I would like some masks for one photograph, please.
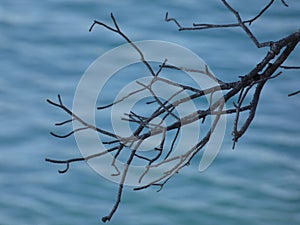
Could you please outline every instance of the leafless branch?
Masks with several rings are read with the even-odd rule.
[[[145,57],[143,52],[121,30],[113,14],[111,14],[112,26],[95,20],[91,27],[90,32],[97,24],[119,35],[136,50],[140,57],[140,61],[144,64],[146,69],[151,75],[151,82],[146,84],[138,81],[139,88],[133,91],[108,105],[98,107],[99,110],[106,109],[125,101],[132,96],[138,95],[142,92],[148,92],[152,97],[145,107],[152,106],[150,115],[141,115],[135,111],[124,112],[124,117],[120,118],[138,126],[132,134],[126,137],[119,136],[113,132],[102,128],[96,127],[86,122],[64,105],[60,95],[58,95],[58,103],[47,99],[48,103],[60,109],[70,117],[67,121],[54,124],[58,126],[64,126],[73,121],[79,122],[82,126],[62,136],[52,132],[53,137],[66,138],[75,133],[88,129],[110,138],[102,144],[109,146],[107,150],[81,158],[75,158],[64,160],[58,160],[46,158],[47,162],[66,165],[65,170],[59,170],[59,174],[67,172],[72,162],[85,161],[108,154],[113,154],[111,165],[114,171],[111,175],[120,177],[115,203],[107,216],[102,217],[103,222],[110,221],[120,204],[129,169],[135,159],[143,162],[145,170],[138,177],[140,184],[153,168],[160,168],[169,163],[174,163],[162,175],[134,189],[141,190],[153,186],[157,186],[161,189],[173,175],[178,173],[182,168],[189,164],[196,154],[204,148],[219,122],[221,117],[225,115],[233,115],[234,119],[232,131],[233,148],[252,124],[263,88],[268,81],[275,78],[282,73],[277,69],[298,69],[300,67],[282,66],[296,47],[300,40],[300,34],[299,30],[279,40],[260,43],[248,27],[262,16],[271,6],[275,0],[271,0],[256,16],[247,20],[242,20],[240,15],[226,0],[220,0],[224,5],[236,18],[237,22],[230,24],[195,24],[190,28],[185,28],[174,18],[170,18],[167,12],[165,20],[176,24],[179,30],[201,30],[213,28],[241,27],[248,37],[258,48],[269,47],[263,58],[248,73],[241,76],[234,82],[225,82],[215,77],[209,70],[207,64],[203,70],[182,67],[178,65],[167,65],[167,58],[156,72]],[[178,137],[183,127],[196,121],[205,121],[210,116],[213,122],[203,137],[190,148],[180,155],[173,155]],[[205,89],[198,89],[185,84],[164,78],[160,73],[164,70],[171,73],[177,70],[199,73],[216,81],[219,85]],[[207,107],[199,106],[194,112],[181,117],[176,114],[176,109],[187,102],[202,99],[206,100],[207,95],[210,99]],[[158,134],[162,136],[158,146],[152,149],[153,155],[149,156],[142,151],[138,152],[141,145],[150,138]],[[163,101],[159,98],[153,86],[159,82],[168,87],[172,87],[176,89],[169,98]],[[121,154],[126,155],[126,161],[123,168],[119,168],[117,161]],[[212,100],[216,93],[223,91],[223,97]],[[225,109],[225,103],[235,102],[231,109]],[[241,121],[241,113],[248,113],[245,120]],[[182,91],[188,91],[188,96],[180,97]],[[299,90],[288,95],[292,96],[300,93]],[[157,118],[161,118],[159,123],[152,122]],[[167,144],[167,137],[171,137],[171,141]],[[245,103],[248,98],[252,99],[250,103]],[[280,1],[287,6],[284,0]]]
[[[157,76],[156,75],[154,71],[148,62],[147,60],[146,62],[144,55],[140,49],[122,32],[119,27],[113,14],[112,12],[111,14],[111,18],[114,24],[115,28],[112,27],[96,20],[94,22],[90,28],[89,31],[93,31],[92,30],[96,24],[104,27],[118,34],[123,38],[137,51],[141,58],[141,61],[147,68],[153,76]]]
[[[276,0],[271,0],[256,16],[250,19],[246,20],[242,20],[242,19],[238,11],[237,11],[225,0],[221,0],[221,1],[229,11],[233,13],[237,20],[237,23],[221,24],[198,23],[193,23],[193,27],[184,27],[180,24],[176,18],[171,18],[169,17],[169,13],[167,12],[165,17],[165,21],[170,22],[174,22],[177,26],[179,31],[190,30],[200,30],[216,28],[224,28],[241,27],[253,43],[259,48],[270,46],[274,43],[271,41],[260,43],[255,36],[247,26],[247,23],[249,27],[255,20],[256,20],[262,16],[270,7],[274,2]],[[285,1],[281,0],[281,1],[285,7],[289,6],[285,3]]]

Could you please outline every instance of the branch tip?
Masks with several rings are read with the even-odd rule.
[[[110,221],[110,217],[109,219],[108,216],[103,216],[105,217],[101,217],[103,218],[101,219],[103,223],[107,223],[105,222]]]
[[[290,97],[296,95],[300,93],[300,90],[289,94],[288,93],[288,97]]]
[[[57,171],[61,174],[66,173],[69,169],[69,163],[66,163],[66,168],[63,170],[59,170]]]
[[[165,15],[165,21],[168,21],[168,14],[169,16],[168,10]]]
[[[281,2],[282,2],[284,6],[289,7],[289,5],[284,1],[286,0],[281,0]]]

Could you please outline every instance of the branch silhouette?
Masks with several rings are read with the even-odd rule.
[[[210,73],[207,64],[203,71],[192,68],[186,68],[168,64],[167,58],[156,71],[139,48],[120,28],[116,19],[111,12],[112,26],[96,20],[89,29],[90,32],[98,26],[115,33],[125,40],[139,54],[141,63],[151,75],[151,82],[147,83],[137,82],[139,88],[116,101],[104,106],[99,106],[97,110],[104,110],[125,101],[130,97],[145,91],[151,94],[153,100],[146,104],[157,107],[148,115],[140,115],[133,111],[125,112],[122,119],[138,126],[133,133],[126,137],[122,137],[108,130],[87,123],[64,104],[60,95],[58,95],[58,102],[47,99],[48,103],[61,110],[69,116],[68,120],[54,124],[58,126],[64,126],[76,120],[83,126],[63,135],[50,132],[54,136],[60,138],[66,138],[75,133],[88,129],[101,134],[108,138],[103,144],[107,146],[107,150],[86,157],[63,160],[45,158],[48,163],[63,164],[67,167],[58,173],[64,173],[69,170],[70,164],[81,161],[87,161],[108,154],[113,154],[113,160],[111,165],[116,172],[110,175],[120,177],[115,203],[109,213],[101,219],[105,222],[110,221],[120,204],[129,168],[135,159],[142,161],[145,169],[138,179],[141,183],[151,169],[161,167],[172,162],[172,167],[167,170],[159,177],[133,190],[140,190],[154,186],[159,187],[158,191],[162,189],[169,179],[179,172],[183,167],[187,166],[194,157],[207,143],[223,115],[234,115],[234,121],[232,125],[232,140],[234,149],[239,139],[244,135],[253,121],[262,91],[266,83],[282,74],[278,69],[299,69],[299,66],[287,66],[283,65],[296,47],[300,40],[300,31],[298,30],[291,34],[276,41],[259,42],[248,26],[257,20],[268,10],[275,0],[270,1],[256,16],[247,20],[242,20],[239,13],[224,0],[220,0],[223,4],[236,18],[236,22],[229,24],[214,24],[194,23],[192,27],[183,27],[176,18],[170,18],[168,11],[165,18],[166,22],[174,22],[180,31],[191,30],[198,30],[234,27],[240,27],[247,35],[250,40],[259,48],[267,48],[264,57],[246,74],[240,77],[234,82],[224,82]],[[179,155],[172,155],[179,133],[183,127],[196,121],[204,122],[208,116],[213,121],[204,136],[189,149]],[[183,83],[176,82],[161,76],[162,71],[171,73],[177,70],[198,73],[215,80],[219,85],[202,90],[195,88]],[[208,96],[212,97],[215,93],[223,91],[222,97],[210,102],[207,107],[200,107],[195,111],[180,118],[175,112],[177,107],[189,101],[204,99]],[[148,139],[159,134],[163,135],[159,145],[151,151],[156,154],[150,156],[139,150],[140,146]],[[178,89],[167,99],[163,101],[159,98],[153,86],[158,83]],[[124,168],[119,168],[116,162],[122,154],[127,156]],[[189,97],[180,97],[180,92],[189,91]],[[241,119],[241,113],[247,113],[246,119]],[[172,138],[168,145],[166,139],[167,135]],[[299,90],[288,95],[292,96],[300,93]],[[161,118],[159,123],[154,123],[156,118]],[[224,108],[225,104],[232,106],[228,109]],[[283,5],[287,6],[286,2],[281,0]],[[245,102],[250,98],[250,103]]]

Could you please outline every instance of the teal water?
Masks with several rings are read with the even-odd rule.
[[[67,119],[64,114],[46,103],[45,98],[55,99],[57,94],[61,94],[66,105],[71,106],[77,84],[85,70],[96,58],[110,49],[124,43],[122,39],[111,33],[99,28],[89,34],[88,30],[93,20],[97,19],[110,23],[109,16],[110,12],[114,13],[124,31],[134,40],[154,39],[174,42],[192,50],[201,56],[221,79],[231,81],[248,72],[263,56],[266,50],[256,49],[250,40],[238,29],[202,31],[198,32],[178,32],[174,24],[164,22],[164,15],[167,11],[187,26],[193,22],[230,22],[235,18],[217,1],[138,1],[134,0],[118,1],[66,0],[60,1],[2,0],[0,4],[0,112],[1,118],[0,141],[1,146],[0,163],[0,225],[7,225],[60,225],[99,224],[102,216],[108,213],[114,202],[117,186],[98,175],[85,163],[72,164],[68,173],[61,175],[57,173],[59,166],[49,164],[44,161],[45,157],[60,158],[81,157],[73,137],[62,140],[51,137],[48,132],[55,130],[54,123]],[[197,170],[197,160],[169,182],[161,192],[157,193],[155,188],[136,193],[127,187],[121,205],[110,224],[164,224],[168,225],[199,224],[270,224],[275,225],[300,224],[300,115],[299,96],[287,97],[288,94],[299,89],[300,80],[298,71],[286,71],[283,75],[273,80],[265,87],[254,123],[244,137],[239,142],[235,151],[231,150],[230,124],[221,152],[209,169],[202,173]],[[299,29],[300,13],[300,1],[290,0],[288,8],[284,8],[278,0],[270,12],[263,17],[261,23],[253,24],[253,30],[261,41],[279,38]],[[265,1],[254,0],[246,7],[244,2],[234,4],[245,17],[253,16]],[[288,65],[299,65],[299,48],[288,61]]]

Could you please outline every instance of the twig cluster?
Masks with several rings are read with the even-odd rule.
[[[235,82],[225,82],[213,76],[207,68],[203,71],[192,68],[184,68],[168,64],[167,58],[161,65],[157,72],[147,60],[142,52],[120,28],[113,14],[111,14],[112,26],[95,20],[91,27],[90,32],[97,24],[119,35],[137,51],[140,56],[140,60],[151,75],[151,83],[136,82],[141,87],[128,95],[108,105],[98,107],[98,110],[103,110],[124,101],[131,96],[138,94],[143,91],[148,91],[154,100],[147,103],[157,106],[150,116],[138,115],[135,111],[124,112],[124,120],[137,125],[136,130],[129,137],[121,137],[110,131],[96,127],[86,122],[64,105],[60,95],[58,95],[58,102],[46,100],[52,105],[64,111],[71,118],[55,125],[62,126],[73,121],[78,122],[83,126],[62,136],[51,132],[54,137],[65,138],[77,132],[88,129],[95,131],[111,139],[102,143],[109,147],[105,151],[85,157],[65,160],[57,160],[46,158],[49,163],[65,164],[66,168],[58,172],[63,173],[67,172],[72,162],[85,161],[108,154],[113,154],[112,166],[116,172],[111,176],[120,176],[120,181],[116,201],[108,215],[102,218],[103,222],[109,221],[116,211],[121,201],[122,194],[129,167],[136,158],[145,162],[145,169],[138,179],[140,183],[152,168],[161,167],[171,162],[173,166],[163,173],[160,177],[134,189],[139,190],[153,186],[157,186],[161,189],[170,178],[188,164],[199,151],[207,144],[221,117],[226,114],[235,114],[232,131],[233,148],[247,130],[254,119],[261,92],[267,81],[280,75],[279,68],[286,69],[296,69],[300,67],[288,67],[282,65],[293,51],[300,40],[300,31],[295,32],[279,40],[260,43],[251,31],[248,26],[256,20],[273,4],[274,0],[270,1],[256,16],[248,20],[242,20],[238,12],[229,5],[225,0],[221,0],[227,9],[235,15],[238,22],[224,25],[216,24],[195,24],[190,28],[182,27],[178,21],[167,13],[165,20],[174,22],[180,30],[200,30],[214,28],[241,27],[248,36],[258,48],[268,47],[268,51],[261,61],[248,73],[242,76]],[[212,122],[206,134],[197,143],[180,155],[171,155],[182,127],[196,121],[204,121],[208,117],[213,115]],[[171,71],[178,70],[200,73],[217,81],[219,85],[202,90],[170,80],[160,76],[162,69]],[[181,118],[175,112],[177,107],[185,102],[213,95],[221,90],[224,94],[221,98],[210,102],[208,108],[203,108]],[[137,151],[144,141],[158,133],[162,136],[159,145],[153,149],[154,154],[150,157]],[[168,86],[176,87],[178,89],[169,98],[163,101],[158,97],[153,87],[158,82]],[[125,151],[127,159],[123,169],[118,168],[115,162]],[[175,98],[185,91],[189,91],[190,95],[185,98]],[[166,138],[170,131],[175,131],[168,145]],[[234,99],[234,103],[228,110],[223,107]],[[248,113],[245,120],[241,120],[241,113]],[[160,123],[153,123],[155,118],[162,118]],[[299,94],[299,90],[289,95]],[[280,1],[286,6],[286,2]],[[251,98],[250,102],[246,101]]]

